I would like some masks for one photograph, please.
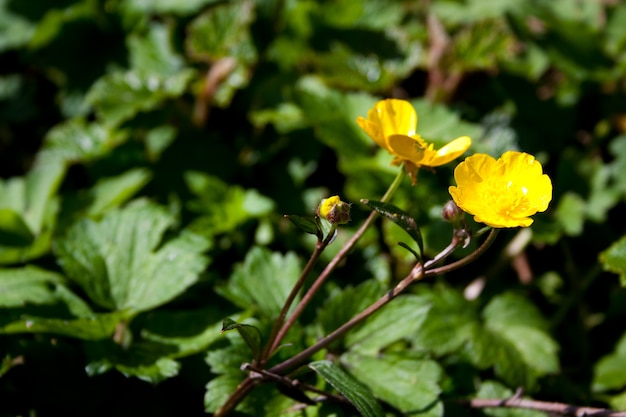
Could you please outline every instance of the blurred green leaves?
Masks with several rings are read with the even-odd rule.
[[[419,113],[418,133],[438,147],[463,134],[473,139],[470,151],[497,155],[512,148],[536,154],[555,184],[554,204],[533,226],[533,238],[508,266],[497,253],[460,273],[420,283],[314,358],[318,374],[308,373],[302,378],[326,389],[333,385],[347,396],[364,387],[370,412],[383,400],[386,412],[442,415],[442,398],[477,396],[505,398],[518,386],[547,397],[554,374],[571,382],[557,386],[563,398],[605,401],[624,408],[623,347],[613,324],[623,322],[622,291],[604,271],[619,274],[623,287],[625,266],[626,126],[624,121],[626,8],[621,2],[434,0],[427,5],[403,0],[274,1],[156,0],[63,0],[51,2],[0,0],[0,265],[0,349],[2,386],[19,392],[21,377],[12,379],[12,358],[27,357],[24,380],[39,381],[58,353],[67,348],[72,361],[67,367],[93,376],[114,369],[124,375],[155,383],[181,375],[193,396],[207,387],[204,408],[213,413],[244,377],[239,366],[255,358],[239,335],[219,335],[223,318],[232,317],[258,351],[256,325],[263,336],[297,278],[314,239],[282,218],[285,212],[307,233],[317,233],[310,217],[321,195],[343,194],[351,201],[379,199],[399,169],[354,123],[381,97],[408,98]],[[376,224],[334,273],[286,339],[293,345],[276,353],[276,361],[328,334],[384,295],[415,260],[396,248],[404,233],[386,221]],[[391,202],[413,216],[416,222],[401,221],[426,258],[446,245],[451,229],[439,221],[454,165],[420,171],[418,185],[401,184]],[[253,415],[338,415],[344,412],[333,404],[302,407],[269,384],[255,389],[237,411]],[[49,399],[29,386],[22,394],[33,402],[9,414],[50,414]],[[154,396],[170,389],[162,386],[146,395],[132,389],[130,396],[147,412],[144,404],[161,405]],[[484,274],[485,289],[471,302],[464,297],[461,288]],[[54,375],[73,392],[104,382]],[[355,206],[353,223],[340,230],[337,242],[345,241],[366,213]],[[531,273],[528,281],[514,279],[524,258]],[[543,277],[558,277],[548,298]],[[350,389],[337,385],[345,375],[356,382]],[[489,415],[533,415],[493,409]],[[181,398],[176,407],[197,404],[197,399]],[[405,212],[382,210],[385,215],[405,218]],[[192,362],[204,354],[204,370]],[[591,350],[580,342],[594,336]],[[117,379],[123,391],[132,383]],[[134,414],[130,408],[109,413]]]

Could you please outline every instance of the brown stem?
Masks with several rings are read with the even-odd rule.
[[[279,331],[292,304],[307,278],[310,272],[319,258],[324,249],[326,248],[334,236],[336,230],[336,226],[333,226],[324,240],[319,239],[313,252],[307,263],[301,273],[296,283],[291,290],[273,327],[267,342],[262,352],[260,364],[261,366],[266,363],[270,355],[274,351],[277,339],[280,340],[281,338]]]
[[[626,412],[616,411],[606,409],[590,407],[581,407],[562,403],[539,401],[514,397],[507,399],[474,399],[461,401],[461,403],[466,404],[473,408],[518,408],[542,411],[548,413],[566,416],[586,417],[609,417],[626,417]]]
[[[497,236],[499,229],[492,228],[486,240],[482,243],[480,247],[473,252],[467,256],[457,261],[447,265],[437,268],[429,269],[425,272],[425,276],[434,276],[439,275],[455,270],[468,264],[474,261],[486,251],[491,245],[494,241]]]
[[[391,290],[386,293],[385,295],[331,333],[318,341],[318,342],[289,359],[273,367],[269,371],[273,373],[279,373],[298,365],[312,355],[339,338],[395,298],[413,282],[423,277],[423,271],[421,265],[417,264],[409,274]]]
[[[261,380],[253,379],[248,375],[237,387],[230,396],[224,404],[215,412],[214,417],[222,417],[226,415],[240,403],[247,395]]]

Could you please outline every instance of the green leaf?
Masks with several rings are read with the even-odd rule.
[[[305,217],[294,215],[285,215],[284,217],[290,221],[303,232],[314,235],[321,239],[322,235],[322,231],[317,221],[309,217]]]
[[[361,202],[393,222],[405,230],[418,245],[420,252],[420,256],[422,256],[424,252],[423,241],[420,230],[415,219],[399,208],[391,204],[383,202],[364,199],[362,199]]]
[[[234,392],[238,385],[243,381],[245,374],[241,373],[235,374],[232,373],[220,375],[212,379],[206,386],[207,390],[204,397],[204,405],[206,413],[214,413],[220,406],[226,402],[232,392]]]
[[[330,361],[323,360],[312,362],[308,366],[323,377],[329,383],[349,400],[355,406],[362,416],[367,417],[383,417],[384,413],[380,405],[374,398],[372,394],[366,387],[346,373]]]
[[[10,6],[10,0],[0,0],[0,52],[24,47],[29,42],[36,30],[36,23],[22,15],[14,12]]]
[[[28,246],[33,242],[34,236],[20,215],[11,209],[0,209],[0,246]]]
[[[206,308],[178,311],[158,310],[151,312],[142,324],[142,330],[141,334],[143,339],[161,344],[174,346],[177,350],[167,356],[177,358],[192,355],[198,353],[205,352],[207,348],[222,337],[220,332],[224,310],[214,306]],[[248,316],[244,313],[233,316],[239,321],[244,320]]]
[[[358,115],[366,115],[368,107],[376,101],[372,97],[361,93],[348,95],[332,89],[327,86],[318,78],[311,76],[306,76],[297,81],[296,88],[296,102],[300,107],[315,130],[316,136],[324,143],[334,149],[339,157],[343,159],[352,159],[357,155],[369,156],[369,152],[373,142],[360,129],[354,121]]]
[[[261,334],[258,327],[246,324],[238,323],[227,317],[223,322],[221,331],[224,332],[232,330],[237,330],[245,342],[252,352],[256,361],[260,360],[260,356],[263,348]]]
[[[146,134],[145,141],[146,150],[151,161],[156,161],[167,147],[174,142],[177,133],[177,129],[172,126],[165,125],[163,126],[159,126],[152,129]]]
[[[110,211],[99,222],[84,218],[70,227],[65,237],[59,240],[55,248],[61,265],[70,279],[78,283],[93,301],[102,307],[113,310],[145,311],[166,303],[177,296],[198,280],[200,273],[207,267],[208,259],[201,254],[209,247],[209,242],[202,237],[186,231],[164,243],[160,241],[166,229],[174,224],[175,219],[163,208],[147,201],[139,200],[124,208]]]
[[[180,363],[168,356],[173,348],[167,345],[143,341],[133,343],[128,347],[121,346],[109,340],[104,341],[87,343],[86,350],[89,362],[85,369],[88,375],[93,376],[102,374],[112,369],[116,369],[127,377],[136,377],[149,383],[156,384],[177,375],[180,369]]]
[[[333,331],[359,313],[383,295],[385,291],[384,287],[378,281],[372,280],[368,280],[355,287],[349,285],[344,288],[336,288],[331,292],[323,306],[319,309],[317,319],[327,334]]]
[[[0,333],[12,334],[15,333],[43,333],[61,335],[86,340],[95,340],[110,339],[116,330],[119,322],[125,318],[124,312],[114,312],[112,313],[104,313],[94,314],[90,317],[82,317],[73,319],[65,318],[55,318],[36,316],[21,314],[19,319],[10,323],[0,326]]]
[[[219,2],[219,0],[187,0],[183,2],[175,0],[128,0],[120,4],[123,8],[122,12],[129,14],[136,14],[141,16],[164,15],[170,15],[185,16],[193,14],[212,4]]]
[[[626,364],[626,333],[624,333],[616,344],[613,352],[602,357],[594,366],[592,388],[594,392],[604,392],[612,390],[623,389],[626,385],[626,376],[623,371]]]
[[[297,256],[291,252],[285,255],[273,253],[263,247],[253,247],[247,254],[243,264],[237,265],[226,286],[219,289],[219,293],[229,299],[238,306],[246,309],[254,306],[258,308],[260,313],[270,318],[277,317],[288,295],[300,274],[300,267]]]
[[[439,398],[440,391],[439,382],[443,375],[442,369],[435,361],[412,359],[398,355],[367,356],[354,353],[343,354],[341,360],[346,366],[350,374],[369,387],[376,397],[392,405],[404,413],[436,417],[443,416],[443,406]]]
[[[88,209],[88,214],[91,216],[103,215],[108,210],[119,207],[127,201],[149,182],[152,176],[151,172],[143,168],[136,168],[114,177],[100,179],[90,190],[93,200]]]
[[[172,44],[172,34],[171,25],[167,25],[153,21],[148,26],[143,33],[133,32],[128,37],[127,42],[130,58],[130,68],[141,74],[166,76],[175,75],[183,66],[183,60],[175,51]]]
[[[146,74],[133,70],[112,73],[101,78],[93,84],[86,97],[87,102],[93,106],[99,119],[107,126],[117,126],[130,119],[139,113],[152,110],[168,99],[179,97],[186,89],[194,74],[192,69],[184,69],[174,74],[166,76],[155,74]]]
[[[118,322],[123,319],[123,314],[119,313],[107,314],[95,314],[84,301],[67,288],[64,280],[59,274],[33,267],[28,266],[23,268],[0,269],[0,307],[5,308],[0,310],[0,333],[47,333],[63,335],[88,340],[94,340],[108,338],[112,335]]]
[[[193,230],[204,235],[211,235],[228,232],[236,229],[247,220],[267,215],[274,209],[274,201],[262,195],[255,190],[246,190],[239,186],[227,184],[219,178],[195,171],[187,171],[185,175],[185,181],[191,192],[198,198],[188,202],[188,209],[201,214],[189,227]]]
[[[346,337],[346,344],[350,349],[363,353],[375,354],[396,341],[409,339],[415,335],[424,323],[431,305],[430,297],[411,295],[403,295],[392,301],[373,315],[360,327],[349,333]]]
[[[483,315],[485,322],[484,331],[476,333],[468,348],[471,353],[483,349],[482,359],[488,361],[495,367],[496,373],[513,386],[523,386],[531,388],[537,377],[558,372],[559,368],[557,351],[559,347],[546,331],[547,324],[535,306],[525,298],[519,295],[511,293],[506,293],[493,298],[483,311]]]
[[[60,300],[58,289],[64,282],[63,278],[59,274],[30,266],[22,268],[6,269],[0,269],[0,307],[21,307],[29,303],[36,304],[52,304]]]
[[[471,338],[475,328],[479,325],[476,305],[465,300],[461,294],[455,290],[442,286],[437,286],[433,292],[427,295],[432,306],[428,311],[422,325],[412,339],[416,348],[431,351],[437,356],[449,354],[459,350]]]
[[[506,292],[492,299],[482,312],[483,317],[490,326],[502,328],[509,326],[516,325],[533,327],[539,330],[548,330],[548,324],[546,320],[541,314],[537,307],[522,295],[511,292]]]
[[[66,163],[86,162],[95,160],[108,154],[116,147],[125,142],[128,138],[128,133],[109,128],[97,123],[89,123],[82,119],[72,119],[55,126],[49,131],[45,138],[44,149],[47,157],[54,157]]]
[[[575,193],[571,192],[566,192],[561,198],[556,209],[555,213],[558,220],[565,233],[571,236],[577,236],[582,233],[585,219],[586,204],[582,197]]]
[[[64,26],[81,19],[87,20],[96,18],[96,14],[97,10],[94,2],[88,1],[80,1],[62,9],[53,9],[48,11],[41,19],[32,38],[31,38],[28,46],[34,49],[38,49],[46,46],[52,42],[57,36]]]
[[[604,270],[618,274],[620,277],[621,286],[626,286],[626,235],[613,244],[609,248],[600,253],[599,258]]]

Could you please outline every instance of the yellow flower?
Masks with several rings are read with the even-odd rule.
[[[471,144],[471,139],[466,136],[459,137],[438,150],[434,150],[434,144],[425,142],[416,131],[418,120],[417,114],[411,104],[407,101],[395,99],[388,99],[377,102],[373,108],[369,110],[367,118],[358,117],[356,121],[363,130],[381,147],[396,157],[391,161],[395,165],[404,164],[414,183],[417,171],[420,166],[433,167],[445,164],[455,159],[465,152]]]
[[[449,187],[449,191],[456,204],[465,211],[473,215],[475,220],[495,228],[512,227],[528,227],[533,221],[529,216],[545,211],[552,198],[552,186],[550,178],[543,173],[541,164],[531,155],[521,152],[507,151],[497,160],[488,155],[482,154],[476,154],[467,158],[455,168],[454,175],[457,185]]]
[[[340,197],[336,195],[322,200],[318,208],[318,216],[324,218],[333,224],[344,224],[350,222],[350,204],[341,201]]]

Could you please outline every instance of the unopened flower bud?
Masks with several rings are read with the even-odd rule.
[[[340,196],[333,196],[322,200],[318,208],[317,214],[328,221],[332,224],[344,224],[350,222],[350,204],[341,201]]]
[[[454,201],[450,200],[444,206],[442,210],[442,218],[446,221],[452,223],[457,223],[461,222],[464,218],[464,212]]]

